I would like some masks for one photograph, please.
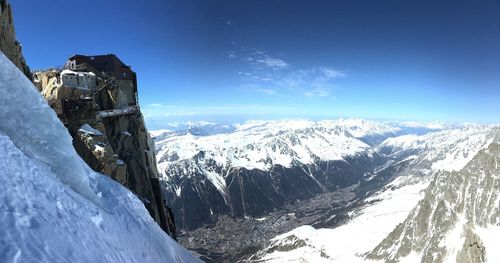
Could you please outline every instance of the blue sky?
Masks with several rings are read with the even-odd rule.
[[[128,0],[88,1],[64,0],[42,1],[11,0],[17,33],[28,63],[34,69],[60,65],[72,54],[96,54],[115,53],[137,72],[141,105],[147,118],[158,122],[197,120],[240,121],[246,119],[304,118],[323,119],[342,117],[359,117],[375,119],[500,122],[500,4],[496,1],[341,1],[235,1],[153,0],[141,2]]]

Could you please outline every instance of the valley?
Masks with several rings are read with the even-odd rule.
[[[193,135],[185,131],[172,131],[155,134],[161,178],[161,184],[173,210],[179,230],[179,242],[207,262],[252,262],[278,251],[301,249],[297,244],[280,247],[268,242],[275,237],[304,226],[310,226],[316,229],[334,229],[356,220],[363,210],[384,201],[379,197],[401,189],[412,188],[422,190],[441,169],[457,169],[462,166],[493,138],[491,128],[481,126],[448,124],[440,126],[427,124],[416,125],[379,123],[363,120],[342,120],[316,123],[307,121],[289,121],[261,123],[255,127],[269,143],[250,139],[255,129],[234,128],[230,133],[214,134],[208,131],[200,133],[205,135]],[[351,149],[354,144],[359,151],[337,154],[335,158],[328,158],[329,145],[338,144],[340,140],[349,143],[344,149]],[[402,204],[400,212],[389,210],[387,214],[409,212],[417,198]],[[259,155],[259,159],[252,159],[252,151],[256,150],[269,152]],[[196,211],[198,216],[186,216],[185,211]],[[239,180],[238,191],[233,191],[234,180]],[[189,149],[189,153],[176,151],[175,149]],[[199,132],[203,130],[203,125],[194,129]],[[315,139],[314,144],[307,143]]]

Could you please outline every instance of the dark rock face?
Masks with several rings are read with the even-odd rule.
[[[187,176],[185,168],[190,160],[182,161],[168,167],[169,181],[162,181],[162,187],[169,203],[177,219],[177,225],[180,229],[187,230],[195,229],[204,225],[214,223],[220,215],[227,215],[235,217],[249,216],[254,217],[261,217],[281,208],[287,203],[311,198],[321,193],[330,192],[356,184],[362,179],[365,173],[373,171],[374,167],[381,164],[383,160],[377,155],[370,156],[363,154],[355,156],[348,157],[340,161],[318,161],[311,165],[300,164],[290,167],[284,167],[277,164],[267,171],[255,169],[250,170],[243,168],[231,168],[219,167],[215,164],[210,165],[217,173],[226,175],[224,179],[227,186],[227,191],[223,193],[212,184],[200,171],[196,172],[190,171]],[[181,191],[179,196],[175,191]]]
[[[109,140],[112,147],[118,156],[125,164],[127,168],[125,186],[141,197],[142,197],[146,207],[152,216],[166,232],[175,238],[174,225],[170,225],[167,212],[159,185],[158,174],[154,152],[154,146],[151,142],[146,129],[141,112],[136,112],[132,114],[107,118],[102,120],[106,135]]]

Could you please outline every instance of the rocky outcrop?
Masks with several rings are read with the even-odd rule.
[[[29,78],[31,78],[30,68],[28,67],[22,54],[22,48],[20,43],[16,39],[15,30],[13,22],[12,11],[10,4],[5,0],[1,0],[0,3],[0,50]]]
[[[463,262],[485,262],[488,257],[487,248],[494,249],[484,245],[478,230],[497,228],[500,224],[500,207],[499,203],[500,183],[500,130],[495,130],[496,138],[486,149],[482,150],[460,171],[438,173],[425,192],[425,196],[411,212],[405,221],[397,226],[380,244],[367,254],[367,258],[382,260],[386,262],[397,262],[411,254],[415,257],[421,258],[421,262],[446,262],[450,261]]]
[[[105,130],[103,126],[95,123],[97,129],[93,129],[90,125],[85,123],[81,127],[73,136],[75,137],[73,141],[78,152],[83,158],[93,169],[109,176],[123,185],[126,185],[128,181],[127,170],[127,166],[125,162],[119,158],[113,149],[106,135],[101,132]]]
[[[35,84],[68,129],[73,138],[73,143],[80,156],[95,170],[109,176],[132,191],[141,199],[155,221],[170,235],[175,238],[175,228],[173,217],[165,205],[160,188],[154,149],[154,144],[147,131],[137,101],[135,74],[130,68],[123,65],[117,66],[129,69],[122,75],[115,76],[115,68],[98,68],[105,63],[122,63],[116,56],[110,54],[102,56],[96,56],[100,64],[92,65],[80,62],[72,64],[73,70],[51,70],[34,73],[33,77]],[[133,78],[124,78],[125,74],[131,74]]]
[[[462,248],[457,255],[456,260],[457,263],[482,262],[485,262],[486,256],[486,249],[483,243],[478,235],[473,232],[474,227],[469,225],[465,229],[465,240],[463,244]]]

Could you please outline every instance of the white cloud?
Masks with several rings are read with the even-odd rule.
[[[305,92],[304,95],[308,97],[318,97],[322,98],[326,97],[330,97],[331,91],[330,89],[324,88],[314,88]]]
[[[253,85],[245,85],[240,88],[241,90],[249,92],[261,93],[267,95],[273,95],[277,94],[277,91],[275,89],[267,88],[263,88]]]
[[[269,52],[256,49],[249,49],[241,46],[235,56],[239,57],[244,67],[237,74],[241,76],[243,83],[240,87],[242,91],[251,92],[256,92],[269,95],[281,94],[287,96],[294,96],[322,98],[326,98],[333,97],[333,92],[336,81],[347,76],[344,72],[335,68],[322,66],[307,68],[296,68],[283,59],[269,53]]]
[[[153,104],[148,104],[144,107],[147,108],[151,108],[156,109],[160,108],[167,109],[165,108],[169,109],[177,107],[173,105],[169,105],[158,103],[151,103]]]
[[[318,98],[327,98],[332,96],[336,80],[345,76],[345,74],[340,71],[330,68],[321,67],[321,68],[300,69],[288,70],[281,78],[276,78],[273,82],[276,86],[282,89],[286,89],[298,95],[305,96],[311,98],[315,97]]]
[[[227,57],[231,59],[236,58],[237,56],[235,51],[228,51],[227,53]]]
[[[331,78],[342,78],[346,76],[345,73],[342,72],[332,68],[319,68],[320,71],[324,73],[326,77]]]
[[[250,51],[242,47],[241,52],[243,53],[247,53],[243,61],[249,62],[251,66],[255,66],[258,65],[267,67],[275,70],[284,69],[290,66],[289,65],[289,64],[282,59],[274,56],[269,55],[267,52],[255,49],[253,49]]]
[[[193,112],[179,112],[177,113],[169,113],[163,114],[163,116],[168,117],[185,116],[192,116],[197,114]]]
[[[292,70],[287,73],[282,79],[283,84],[294,87],[295,86],[319,86],[332,85],[333,81],[339,78],[345,77],[345,74],[339,71],[332,68],[326,68],[322,67],[320,68],[300,69],[296,70]]]
[[[262,64],[263,64],[274,69],[280,69],[288,67],[288,65],[284,60],[277,58],[272,58],[268,56],[265,57],[257,60],[255,61]]]

